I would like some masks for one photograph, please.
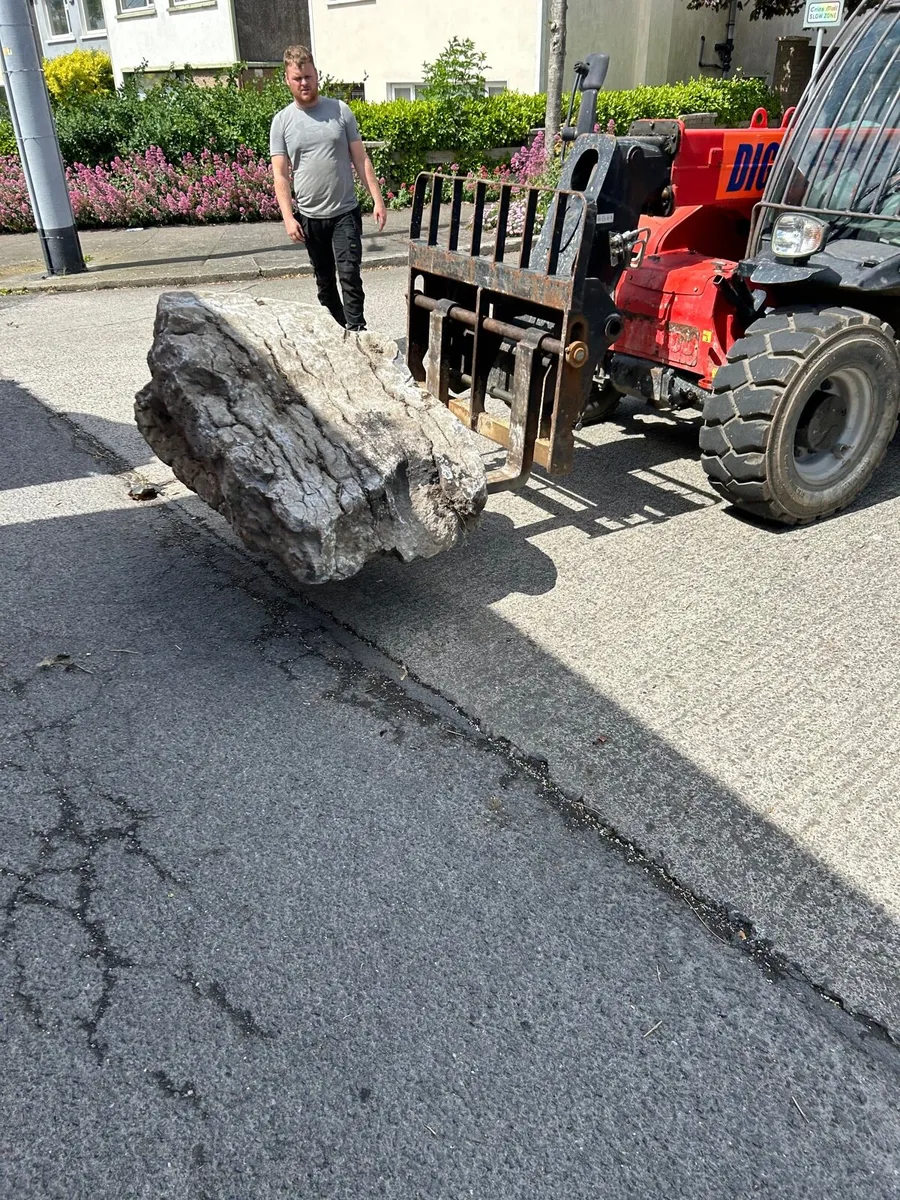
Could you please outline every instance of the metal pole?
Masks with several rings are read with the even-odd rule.
[[[820,25],[817,29],[816,39],[812,69],[812,78],[815,78],[822,55],[824,32],[824,28]]]
[[[731,0],[726,30],[726,41],[733,46],[737,15],[738,5],[738,0]]]
[[[0,0],[0,64],[15,136],[36,224],[49,275],[61,275],[86,271],[75,222],[33,26],[29,0]]]

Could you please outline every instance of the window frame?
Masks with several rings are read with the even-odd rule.
[[[145,0],[141,6],[123,7],[125,0],[116,0],[116,13],[117,19],[126,19],[137,16],[156,15],[157,11],[156,6],[156,0]]]
[[[421,91],[424,86],[423,82],[391,82],[387,84],[388,100],[391,101],[401,99],[410,102],[414,102],[418,98],[417,93]],[[401,97],[396,95],[396,89],[408,89],[411,93],[409,97]]]
[[[68,32],[61,34],[54,33],[51,16],[50,0],[42,0],[41,7],[47,30],[47,44],[56,44],[75,40],[75,34],[73,30],[66,0],[62,0],[62,10],[66,21]]]
[[[86,6],[87,0],[78,0],[82,31],[82,38],[87,39],[103,37],[107,36],[107,29],[106,14],[101,1],[100,8],[103,20],[102,26],[96,30],[88,27]]]

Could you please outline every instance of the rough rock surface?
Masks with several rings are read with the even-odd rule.
[[[484,466],[472,436],[436,401],[418,388],[398,361],[396,344],[373,333],[347,334],[321,308],[236,294],[167,293],[160,296],[149,363],[152,380],[135,398],[137,426],[152,448],[183,482],[226,518],[249,547],[277,557],[303,582],[321,582],[351,577],[372,557],[393,552],[404,560],[432,556],[455,545],[464,531],[475,526],[486,499]]]

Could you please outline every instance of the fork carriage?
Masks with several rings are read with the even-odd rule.
[[[593,371],[605,348],[604,327],[616,312],[608,290],[587,274],[597,220],[596,205],[581,193],[502,184],[495,207],[487,204],[488,183],[476,182],[471,222],[463,229],[463,178],[422,174],[416,184],[412,214],[409,265],[408,363],[413,375],[469,428],[507,448],[506,465],[488,474],[488,487],[496,492],[523,484],[535,463],[554,474],[570,471],[574,447],[574,428],[589,395]],[[486,412],[488,394],[507,402],[508,417]],[[507,363],[507,387],[494,384],[498,362]],[[440,224],[445,190],[449,192],[450,224]],[[496,217],[495,231],[486,229],[487,217]],[[541,226],[541,206],[548,213]]]

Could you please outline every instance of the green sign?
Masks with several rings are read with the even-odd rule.
[[[843,17],[844,0],[807,0],[805,12],[804,28],[816,28],[831,27],[840,25]]]

